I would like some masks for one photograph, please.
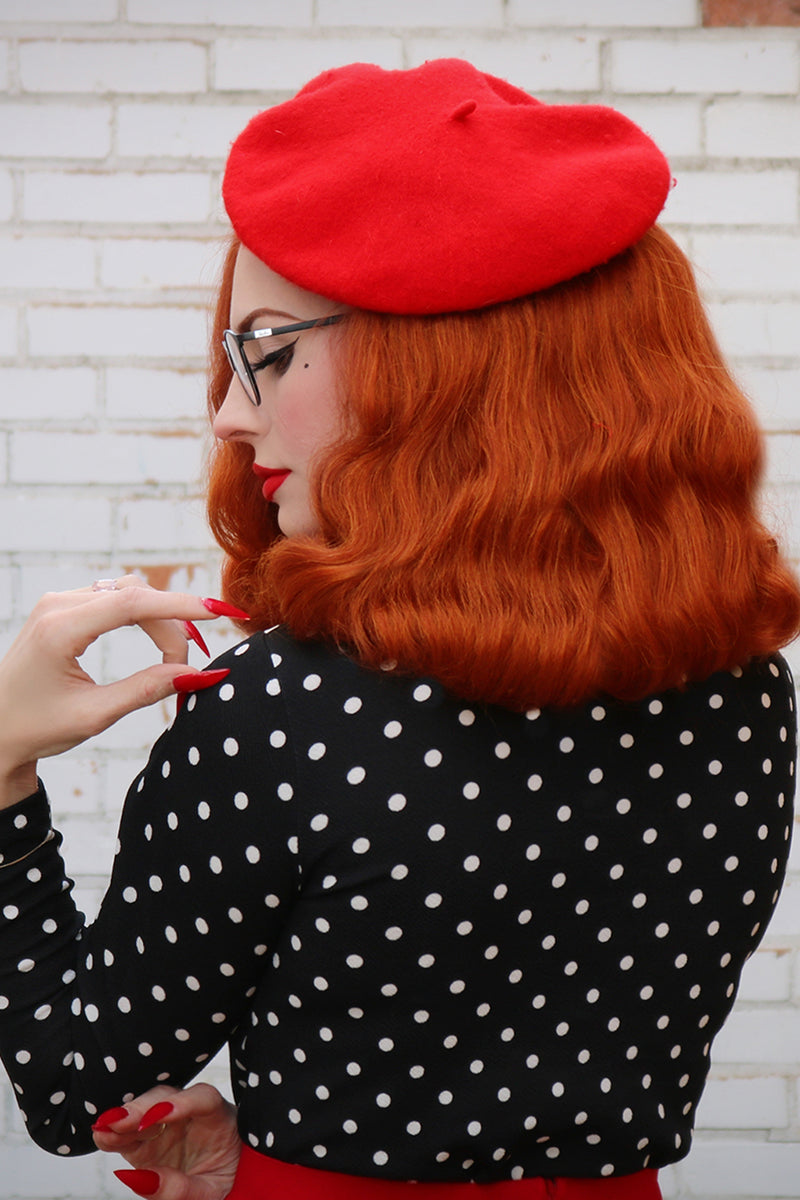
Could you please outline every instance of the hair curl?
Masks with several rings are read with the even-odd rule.
[[[317,538],[284,539],[251,471],[252,449],[220,442],[211,461],[209,511],[212,528],[225,553],[223,594],[253,615],[252,629],[283,621],[297,637],[337,643],[368,667],[393,661],[403,673],[432,675],[461,697],[516,708],[571,705],[602,694],[630,701],[769,654],[792,639],[800,625],[800,591],[755,510],[763,449],[750,407],[726,369],[700,302],[691,267],[671,238],[656,226],[639,243],[602,266],[546,291],[476,312],[417,317],[354,311],[335,332],[347,433],[318,462],[314,500],[321,528]],[[236,241],[226,261],[215,324],[209,399],[212,412],[220,406],[231,376],[218,340],[227,319]]]

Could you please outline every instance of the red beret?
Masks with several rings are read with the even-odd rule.
[[[637,241],[656,222],[672,182],[668,163],[651,139],[626,117],[603,105],[546,105],[506,82],[457,59],[441,59],[411,70],[387,71],[374,65],[355,64],[323,72],[291,99],[256,116],[233,144],[222,185],[226,207],[238,237],[263,262],[298,286],[350,306],[395,313],[430,313],[475,309],[542,289],[601,264]]]

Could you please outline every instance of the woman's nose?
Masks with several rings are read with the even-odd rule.
[[[260,419],[261,409],[252,403],[238,378],[234,373],[222,404],[218,410],[213,421],[214,436],[221,440],[244,440],[260,432],[263,423]]]

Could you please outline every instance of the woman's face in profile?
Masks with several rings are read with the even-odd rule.
[[[279,529],[288,537],[317,533],[318,522],[311,505],[310,479],[315,456],[339,435],[340,423],[332,349],[336,326],[323,326],[307,330],[249,341],[245,351],[256,381],[261,403],[255,407],[235,373],[214,422],[214,435],[222,440],[243,442],[253,447],[255,469],[266,503],[277,504]],[[327,316],[341,310],[333,302],[296,286],[277,274],[243,246],[239,249],[234,272],[229,325],[237,333],[288,325]]]

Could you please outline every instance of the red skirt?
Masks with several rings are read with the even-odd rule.
[[[530,1178],[482,1184],[470,1183],[412,1183],[336,1173],[287,1163],[263,1155],[244,1146],[233,1187],[226,1200],[276,1200],[283,1197],[293,1200],[403,1200],[403,1196],[410,1200],[662,1200],[655,1170],[645,1170],[632,1175],[598,1179]]]

